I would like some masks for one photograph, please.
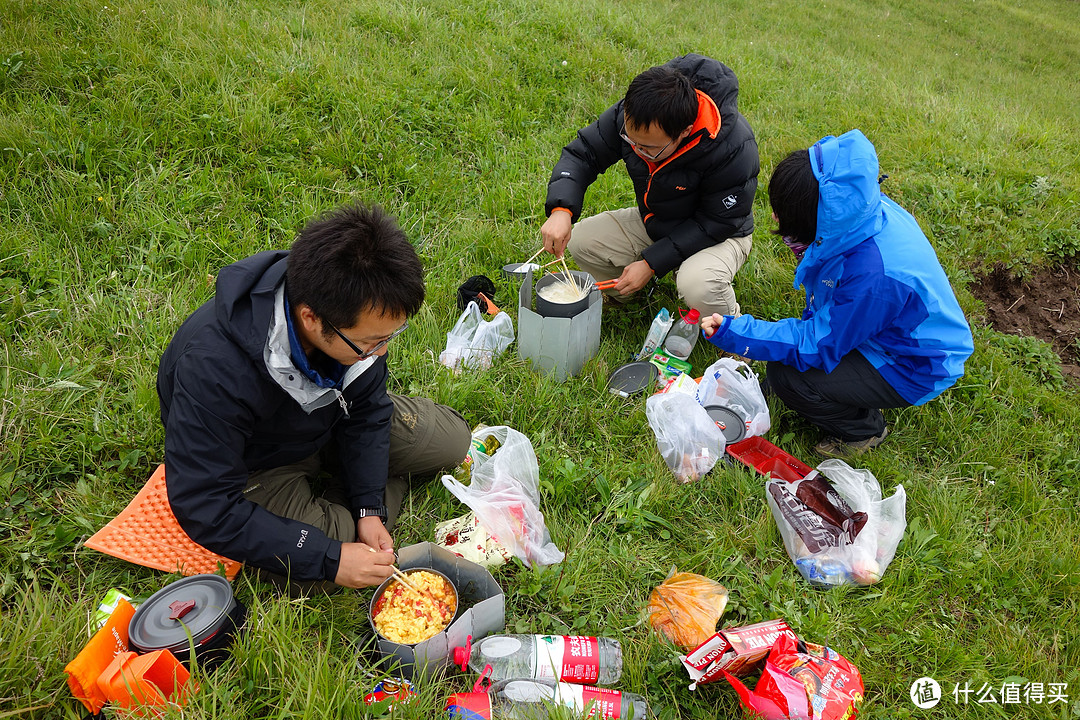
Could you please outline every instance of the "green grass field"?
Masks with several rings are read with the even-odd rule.
[[[1065,260],[1074,268],[1080,247],[1080,4],[1066,0],[672,2],[523,0],[284,2],[257,0],[0,0],[0,718],[79,718],[85,714],[64,683],[63,667],[86,642],[87,617],[110,586],[144,598],[174,578],[82,548],[81,542],[122,509],[163,457],[155,383],[157,359],[180,322],[211,294],[219,267],[260,250],[287,247],[308,217],[351,200],[380,203],[399,218],[426,261],[429,302],[391,351],[391,389],[451,403],[472,423],[507,424],[529,435],[540,459],[544,515],[566,562],[543,571],[509,565],[495,574],[506,593],[509,630],[598,633],[620,639],[628,660],[620,688],[644,694],[662,718],[738,717],[735,693],[721,684],[690,692],[674,652],[639,622],[648,594],[674,567],[713,577],[731,590],[726,625],[784,617],[803,638],[830,645],[862,669],[869,718],[1080,718],[1080,394],[1064,384],[1046,344],[995,333],[967,286],[998,262],[1020,271]],[[976,351],[958,385],[928,406],[887,413],[894,436],[863,462],[889,492],[901,482],[908,492],[908,533],[882,582],[870,588],[814,591],[797,575],[768,511],[761,479],[735,467],[719,467],[699,483],[677,486],[657,451],[642,408],[605,393],[605,377],[639,347],[651,317],[647,309],[605,314],[601,351],[580,376],[561,384],[533,373],[510,350],[490,371],[455,376],[434,362],[458,313],[454,291],[465,278],[525,259],[538,247],[546,180],[563,144],[620,95],[636,72],[691,50],[722,59],[741,78],[741,106],[759,139],[762,164],[755,249],[737,280],[744,311],[774,319],[801,310],[790,253],[772,237],[765,186],[772,166],[790,151],[857,126],[877,145],[888,193],[917,216],[936,248],[975,331]],[[235,588],[253,617],[231,663],[209,676],[182,716],[224,718],[358,717],[369,713],[361,699],[372,683],[355,661],[370,591],[290,602],[243,574]],[[411,496],[395,539],[401,545],[431,539],[432,525],[466,511],[437,483]],[[952,688],[1020,682],[1068,683],[1066,703],[956,703]],[[770,439],[811,464],[817,432],[775,404]],[[617,168],[590,189],[586,213],[629,205],[631,184]],[[461,675],[421,687],[421,698],[399,717],[437,717],[447,694],[472,685]],[[938,679],[947,695],[933,710],[918,710],[907,697],[912,681],[924,675]],[[655,299],[674,310],[675,286],[665,280]],[[716,356],[706,345],[690,358],[700,373]],[[512,287],[500,281],[499,304],[512,306]]]

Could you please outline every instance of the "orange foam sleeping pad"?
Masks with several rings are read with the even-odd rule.
[[[219,563],[224,567],[226,579],[233,580],[243,564],[212,552],[194,542],[181,528],[168,503],[164,463],[155,470],[141,490],[125,509],[84,544],[90,548],[141,565],[169,572],[179,572],[185,576],[203,573],[216,573]]]

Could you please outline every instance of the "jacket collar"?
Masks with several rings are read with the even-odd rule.
[[[292,315],[287,293],[283,293],[284,305],[284,311],[290,348],[290,356],[295,366],[317,385],[322,388],[335,387],[340,388],[346,367],[330,359],[331,371],[325,376],[312,366],[297,333],[296,324]]]
[[[273,316],[269,328],[263,354],[264,363],[272,379],[301,406],[305,413],[309,414],[313,411],[335,402],[343,403],[342,390],[374,364],[378,358],[373,356],[349,366],[345,371],[340,389],[333,387],[321,387],[299,368],[293,360],[286,309],[283,281],[275,291]]]

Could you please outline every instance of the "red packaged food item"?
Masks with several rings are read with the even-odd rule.
[[[771,648],[762,674],[753,692],[726,670],[724,675],[738,694],[744,707],[765,720],[845,720],[855,717],[863,698],[864,686],[858,669],[846,659],[828,647],[800,642],[785,634],[779,637]]]
[[[727,672],[742,677],[756,672],[779,636],[786,635],[796,642],[797,638],[784,619],[775,619],[755,624],[734,628],[726,628],[714,634],[685,656],[680,658],[692,681],[689,687],[692,691],[699,685],[719,681]]]

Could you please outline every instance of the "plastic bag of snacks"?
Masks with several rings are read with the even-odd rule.
[[[449,491],[471,508],[489,533],[527,564],[551,565],[562,561],[564,553],[552,542],[540,508],[539,471],[536,456],[530,441],[525,435],[504,425],[480,429],[473,437],[474,442],[492,436],[497,442],[497,449],[491,454],[471,452],[471,482],[467,487],[451,475],[443,475],[442,482]]]
[[[679,482],[687,483],[697,480],[707,474],[724,454],[726,442],[720,429],[694,397],[680,393],[664,393],[651,396],[646,402],[646,416],[656,438],[659,451]]]
[[[679,573],[673,568],[667,579],[652,591],[647,608],[650,625],[680,648],[688,650],[696,647],[715,633],[717,623],[725,610],[729,594],[722,585],[704,576],[692,573]]]
[[[773,478],[766,483],[766,497],[790,558],[807,581],[820,588],[846,584],[869,585],[878,582],[893,557],[906,527],[906,495],[902,485],[898,485],[893,495],[883,500],[878,480],[867,470],[850,468],[842,459],[822,461],[816,472],[793,482]]]
[[[857,668],[846,659],[828,647],[798,641],[784,633],[775,642],[770,650],[763,672],[752,692],[733,675],[725,672],[725,677],[736,691],[744,707],[765,720],[846,720],[856,715],[864,693],[863,681]]]
[[[760,387],[759,379],[747,363],[724,356],[711,365],[703,374],[698,387],[697,396],[700,403],[704,406],[718,404],[732,409],[744,418],[746,425],[746,437],[759,436],[764,435],[770,428],[771,423],[769,409]]]

